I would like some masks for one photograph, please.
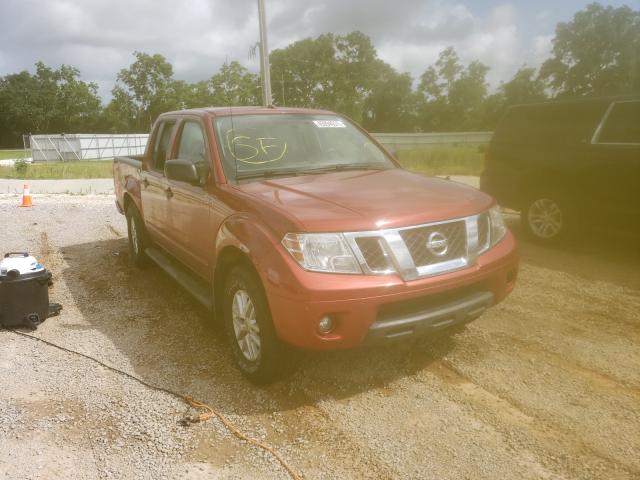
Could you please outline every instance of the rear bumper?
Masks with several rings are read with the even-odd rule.
[[[278,261],[287,265],[263,265],[264,269],[260,269],[277,334],[285,342],[299,348],[310,350],[344,349],[396,340],[423,334],[474,320],[488,308],[504,299],[514,287],[518,266],[517,245],[510,231],[497,245],[478,257],[474,266],[449,273],[407,282],[396,276],[339,275],[305,272],[287,255],[274,254]],[[318,332],[318,322],[325,316],[331,316],[335,326],[331,332],[323,335]]]
[[[520,176],[517,172],[505,169],[504,171],[489,171],[485,170],[480,177],[480,190],[494,197],[501,206],[521,211],[524,192]]]

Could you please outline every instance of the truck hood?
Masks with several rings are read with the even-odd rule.
[[[375,230],[420,224],[477,214],[491,206],[493,202],[491,197],[471,187],[451,181],[416,174],[400,169],[389,170],[347,171],[273,179],[241,185],[236,187],[284,214],[300,226],[301,231],[314,232],[325,232]]]

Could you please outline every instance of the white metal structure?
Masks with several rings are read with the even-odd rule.
[[[31,148],[33,160],[34,162],[80,160],[92,160],[109,159],[119,156],[143,155],[146,146],[148,134],[61,134],[57,135],[30,135],[28,148]]]
[[[33,162],[79,160],[92,160],[109,159],[119,156],[143,155],[148,138],[148,134],[68,134],[66,135],[33,135],[29,137],[29,144],[25,146],[32,149]],[[452,132],[450,133],[377,133],[371,134],[384,146],[398,150],[421,147],[426,145],[449,144],[484,144],[490,141],[493,132]]]

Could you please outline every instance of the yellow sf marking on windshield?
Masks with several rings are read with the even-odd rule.
[[[232,130],[229,130],[226,135],[228,150],[235,159],[240,162],[256,165],[274,162],[282,159],[286,154],[288,147],[286,142],[281,145],[265,143],[268,140],[279,140],[274,137],[259,137],[255,139],[251,137],[241,135],[231,138]],[[255,160],[261,153],[268,157],[269,153],[269,149],[277,149],[282,147],[282,150],[277,157],[264,160]],[[247,156],[239,157],[236,151],[237,148],[250,149]],[[247,140],[252,143],[257,141],[260,148],[248,143],[239,143],[239,140]]]

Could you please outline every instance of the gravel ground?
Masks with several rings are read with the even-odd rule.
[[[266,388],[255,388],[238,374],[221,334],[211,325],[206,313],[156,267],[140,272],[128,263],[125,220],[115,210],[112,196],[37,196],[33,209],[17,209],[17,196],[0,196],[0,251],[29,250],[55,274],[50,300],[64,304],[62,315],[47,320],[33,335],[84,353],[148,381],[194,397],[219,410],[247,434],[272,445],[304,478],[573,479],[640,479],[640,255],[634,242],[621,240],[606,253],[585,241],[570,248],[551,250],[523,242],[520,281],[512,296],[458,334],[394,347],[305,356],[293,377]],[[186,414],[195,413],[177,398],[152,390],[89,361],[3,330],[0,335],[0,479],[75,478],[289,478],[271,456],[235,438],[216,419],[186,429],[177,423]],[[510,225],[518,234],[518,217],[510,216]]]

